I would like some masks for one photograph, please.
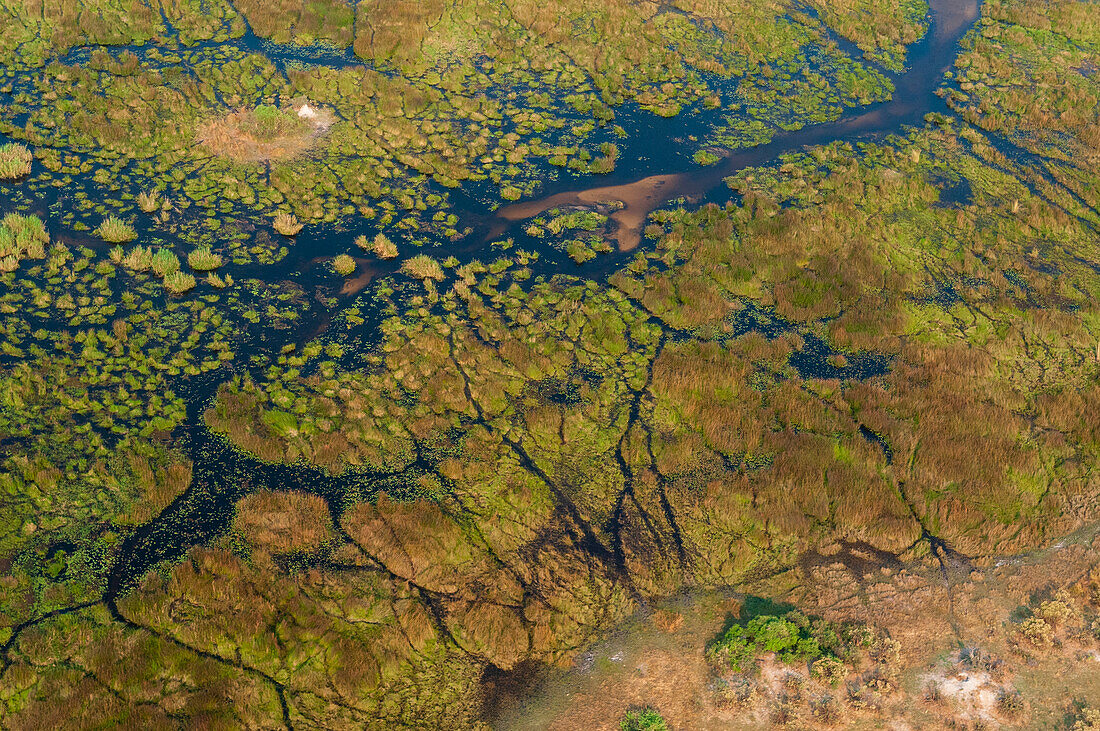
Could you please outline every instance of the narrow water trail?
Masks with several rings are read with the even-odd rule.
[[[836,140],[901,131],[906,125],[922,126],[926,113],[951,113],[936,91],[956,57],[959,41],[977,19],[980,0],[931,0],[930,28],[922,40],[910,47],[906,72],[891,77],[896,89],[890,101],[858,109],[835,121],[777,135],[770,143],[734,152],[717,165],[705,168],[684,161],[682,170],[662,170],[660,166],[669,164],[667,155],[643,155],[631,162],[638,179],[613,185],[564,192],[502,208],[494,214],[470,197],[476,233],[454,243],[455,254],[477,257],[494,237],[521,221],[557,206],[619,200],[626,206],[613,214],[620,248],[624,252],[637,246],[648,213],[663,203],[681,196],[701,196],[713,190],[716,195],[725,178],[745,168],[766,163],[785,153]],[[206,382],[190,384],[187,419],[179,435],[194,466],[193,482],[163,512],[127,537],[110,573],[106,595],[112,601],[137,584],[148,570],[164,561],[175,560],[193,546],[209,542],[229,529],[236,500],[257,489],[304,490],[324,497],[337,521],[348,492],[369,493],[375,484],[393,475],[335,476],[306,464],[269,464],[237,450],[225,438],[209,431],[202,416],[225,376],[223,372]],[[308,273],[316,269],[325,239],[333,233],[322,228],[312,236],[303,235],[296,248],[302,253],[277,267],[275,277],[302,275],[301,284],[308,285]],[[397,267],[370,268],[364,260],[360,276],[347,281],[339,295],[344,302],[355,298],[375,277]],[[327,328],[327,316],[310,317],[292,340],[310,339]],[[669,138],[652,137],[653,150],[675,144],[676,124],[662,125]],[[542,274],[554,274],[557,267],[552,261],[535,265]],[[351,58],[319,58],[334,65],[353,63]],[[241,43],[259,44],[250,33]],[[409,470],[423,469],[425,465],[415,464]],[[344,232],[341,241],[356,232]]]
[[[556,207],[567,205],[588,205],[608,201],[619,201],[625,206],[611,215],[617,226],[616,235],[620,251],[628,251],[639,245],[647,215],[664,203],[679,197],[701,196],[724,185],[724,179],[744,169],[769,162],[782,155],[836,140],[901,132],[905,126],[923,126],[925,116],[931,113],[952,114],[947,105],[936,93],[956,58],[959,42],[979,18],[979,0],[930,0],[931,27],[924,37],[910,48],[905,72],[894,77],[895,92],[890,100],[856,110],[832,122],[808,126],[793,132],[778,134],[767,144],[733,152],[714,167],[649,173],[631,182],[564,192],[503,207],[490,227],[490,237],[501,236],[513,223],[525,220]],[[653,140],[654,147],[672,143],[667,140]]]

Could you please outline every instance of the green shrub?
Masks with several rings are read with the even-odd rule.
[[[787,664],[798,662],[811,662],[822,667],[816,673],[827,682],[834,682],[843,672],[831,662],[851,657],[856,644],[866,644],[870,635],[857,625],[833,623],[822,619],[811,619],[796,610],[783,615],[762,614],[731,626],[722,637],[708,648],[707,657],[715,665],[741,673],[750,672],[754,667],[756,658],[766,653],[775,653],[780,661]]]
[[[664,718],[654,709],[648,707],[643,709],[627,711],[620,723],[620,731],[668,731],[668,725]]]
[[[578,239],[574,239],[567,244],[566,251],[576,264],[582,264],[595,258],[596,254],[590,246],[585,242]]]
[[[717,163],[720,159],[720,157],[708,150],[697,150],[693,156],[695,162],[700,165],[709,166]]]
[[[600,156],[592,161],[589,165],[589,172],[595,174],[607,174],[613,171],[615,167],[615,159],[608,156]]]
[[[137,234],[134,228],[129,224],[115,216],[111,215],[104,220],[95,231],[96,235],[105,241],[112,243],[122,243],[129,242],[137,238]]]

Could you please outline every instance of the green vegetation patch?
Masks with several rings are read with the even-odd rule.
[[[774,653],[779,661],[785,664],[805,663],[811,665],[823,659],[835,661],[852,658],[857,648],[869,647],[873,636],[864,627],[834,623],[821,619],[812,619],[795,610],[783,615],[761,614],[733,625],[715,642],[707,648],[707,657],[712,664],[739,673],[755,672],[757,659],[768,653]]]
[[[620,722],[620,731],[668,731],[668,724],[657,710],[648,707],[643,709],[628,711]]]

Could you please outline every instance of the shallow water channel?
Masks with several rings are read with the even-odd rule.
[[[953,63],[959,41],[978,18],[978,0],[931,0],[931,26],[924,38],[909,48],[906,71],[889,75],[897,90],[889,101],[857,109],[835,121],[777,135],[770,143],[733,152],[711,168],[696,166],[674,143],[690,122],[680,118],[640,120],[646,130],[629,129],[633,143],[626,146],[621,164],[599,187],[577,190],[567,180],[549,184],[546,196],[495,210],[474,190],[465,188],[450,194],[457,210],[465,212],[460,227],[471,231],[447,251],[464,260],[486,255],[490,243],[509,236],[522,248],[539,252],[540,258],[532,267],[535,275],[550,276],[562,272],[600,278],[621,265],[640,241],[647,214],[666,202],[683,197],[693,201],[724,203],[734,196],[722,180],[741,170],[817,144],[901,132],[908,125],[922,126],[927,114],[950,112],[936,92]],[[227,372],[187,382],[188,421],[177,433],[194,464],[192,483],[165,511],[126,538],[110,576],[108,602],[134,585],[148,570],[224,533],[230,526],[236,501],[253,490],[304,490],[326,498],[336,525],[349,493],[367,497],[392,475],[334,477],[312,466],[267,464],[243,454],[203,425],[203,414]],[[579,268],[559,252],[522,232],[522,221],[559,206],[582,206],[617,200],[625,206],[612,214],[619,251]],[[307,290],[319,284],[318,261],[345,250],[349,239],[358,233],[373,233],[372,224],[344,221],[337,225],[313,226],[302,232],[288,256],[277,265],[242,269],[241,276],[257,276],[270,281],[292,280]],[[237,42],[281,62],[292,61],[338,65],[356,64],[349,54],[290,52],[249,35]],[[359,277],[337,294],[343,301],[351,301],[373,278],[393,272],[400,262],[362,266]],[[289,340],[300,343],[323,331],[331,314],[313,304]],[[801,371],[812,373],[825,366],[829,346],[815,342],[794,365]],[[856,378],[880,371],[884,363],[868,361],[856,364]],[[34,201],[31,207],[48,219],[53,202]],[[841,375],[832,370],[825,377]]]

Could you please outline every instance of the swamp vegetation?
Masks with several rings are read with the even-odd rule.
[[[536,681],[593,656],[592,643],[626,621],[680,627],[662,603],[699,594],[700,633],[689,635],[707,721],[734,727],[868,725],[899,719],[1054,728],[1089,723],[1087,668],[1056,702],[1042,684],[969,653],[975,642],[997,642],[1044,667],[1100,650],[1100,559],[1092,545],[1040,578],[1020,569],[973,622],[960,609],[1006,561],[1058,561],[1042,551],[1100,522],[1100,15],[1088,0],[941,1],[712,2],[220,0],[0,0],[0,726],[8,728],[518,728]],[[546,725],[635,729],[691,728],[699,718],[655,698],[615,694]],[[916,693],[925,664],[950,662],[989,674],[998,706],[977,713],[946,691]],[[933,95],[892,118],[917,69]],[[934,632],[909,632],[903,603]]]

